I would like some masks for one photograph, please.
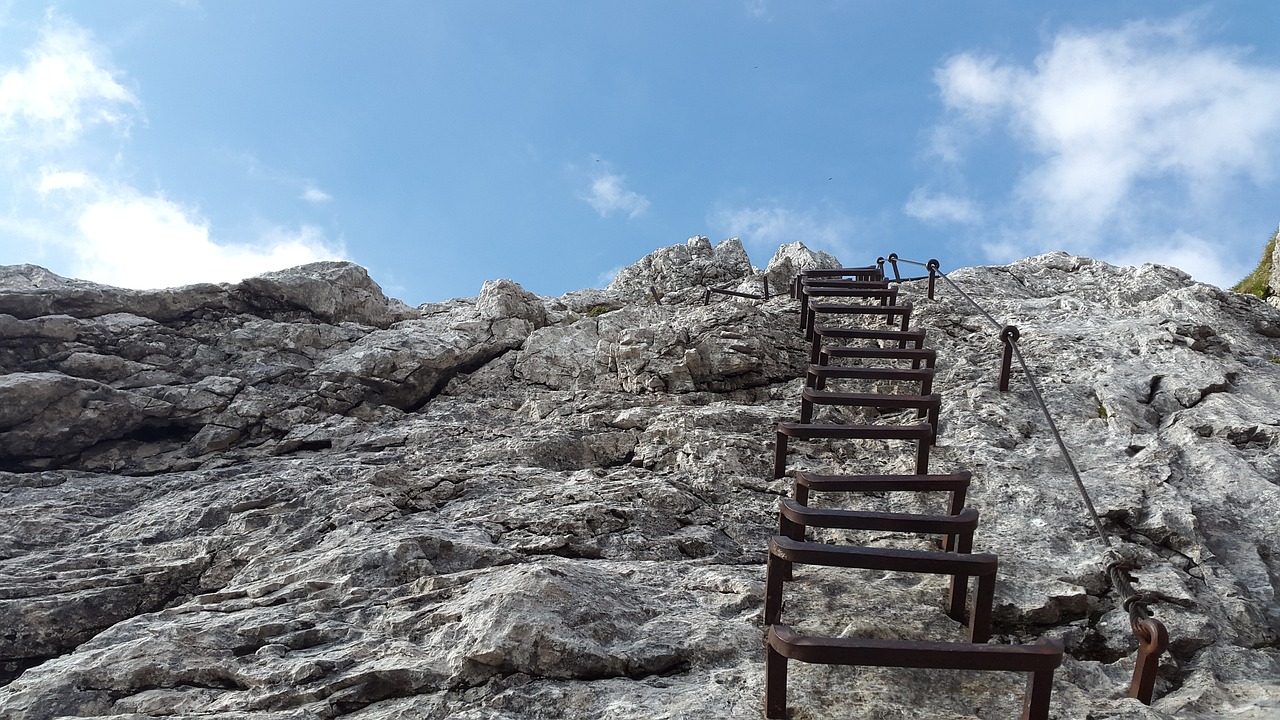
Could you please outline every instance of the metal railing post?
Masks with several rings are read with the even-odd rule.
[[[1009,389],[1013,351],[1013,345],[1020,337],[1020,332],[1016,326],[1009,325],[1004,327],[999,335],[1003,345],[1003,351],[999,382],[999,390],[1006,393]]]

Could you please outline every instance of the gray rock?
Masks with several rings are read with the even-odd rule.
[[[95,381],[79,379],[56,373],[16,373],[0,376],[0,458],[38,458],[47,456],[53,448],[58,454],[76,453],[103,441],[115,439],[141,429],[148,420],[165,416],[172,409],[168,403],[131,392],[119,391]]]
[[[321,263],[240,285],[129,292],[61,278],[28,266],[0,271],[0,585],[0,717],[28,720],[73,717],[268,719],[761,717],[764,550],[789,480],[771,479],[773,425],[798,414],[799,377],[807,358],[790,299],[701,301],[701,280],[753,275],[739,246],[701,241],[655,252],[607,288],[541,299],[508,280],[486,283],[479,296],[405,310],[349,266]],[[1270,717],[1280,704],[1276,548],[1280,424],[1280,311],[1157,266],[1124,269],[1060,253],[995,267],[962,269],[949,274],[1001,321],[1021,327],[1020,347],[1114,543],[1142,564],[1135,581],[1188,605],[1155,605],[1172,638],[1151,708],[1123,698],[1136,651],[1121,601],[1103,578],[1103,549],[1025,377],[998,393],[999,330],[944,284],[931,302],[921,281],[903,286],[940,357],[935,389],[944,396],[941,443],[930,457],[934,470],[973,469],[969,504],[981,512],[977,549],[1000,554],[996,640],[1020,643],[1046,633],[1064,638],[1069,654],[1054,683],[1054,715],[1071,720]],[[1016,717],[1024,683],[1016,674],[834,668],[793,664],[790,695],[796,717]],[[814,633],[960,640],[964,629],[938,611],[947,590],[944,580],[802,567],[787,589],[784,619]],[[844,473],[908,470],[910,449],[888,443],[794,442],[787,465]],[[941,499],[887,495],[863,498],[817,497],[818,504],[940,512]],[[816,531],[821,540],[928,549],[932,539],[897,534]],[[806,263],[838,263],[794,244],[779,251],[767,272],[787,277]],[[831,419],[902,423],[911,417],[830,412]]]
[[[755,272],[739,239],[730,237],[714,247],[705,236],[696,236],[688,240],[686,244],[662,248],[646,256],[632,265],[623,268],[608,287],[611,292],[624,295],[634,300],[645,299],[653,301],[655,291],[659,299],[666,303],[694,300],[700,301],[705,288],[743,280]]]
[[[415,311],[399,301],[389,300],[363,268],[348,262],[325,261],[260,275],[243,281],[234,288],[233,294],[257,309],[271,311],[299,309],[327,323],[353,322],[384,328],[396,321],[416,316]]]
[[[801,241],[781,245],[767,265],[765,273],[772,291],[778,294],[783,294],[797,274],[807,270],[835,268],[841,267],[839,260],[826,252],[809,250]]]
[[[224,309],[247,312],[282,313],[289,318],[309,316],[328,322],[358,322],[379,327],[416,315],[415,311],[399,301],[387,299],[362,267],[346,262],[320,262],[250,278],[235,285],[204,284],[157,290],[129,290],[61,277],[35,265],[3,266],[0,270],[0,312],[22,319],[64,314],[79,318],[90,318],[113,313],[126,312],[160,322],[176,321],[205,309]]]
[[[1269,293],[1266,300],[1273,306],[1280,307],[1280,242],[1277,242],[1273,247],[1271,258],[1271,270],[1269,279],[1267,284]],[[1280,234],[1280,230],[1279,228],[1273,238],[1273,242]]]

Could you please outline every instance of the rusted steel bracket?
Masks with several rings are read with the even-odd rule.
[[[1048,720],[1054,671],[1061,665],[1064,648],[1060,639],[1043,639],[1034,645],[999,645],[846,638],[831,638],[801,635],[786,625],[778,624],[770,626],[767,636],[765,716],[771,720],[786,718],[787,659],[811,663],[866,666],[1029,672],[1022,720]]]
[[[776,432],[774,474],[775,479],[785,477],[788,438],[805,439],[833,439],[914,440],[917,444],[916,474],[928,474],[928,459],[933,430],[930,424],[900,425],[869,425],[813,424],[783,422],[778,424]]]
[[[984,643],[989,639],[991,618],[998,559],[994,554],[977,554],[835,545],[794,540],[781,534],[770,539],[766,583],[764,619],[766,624],[776,624],[781,620],[783,584],[792,564],[803,564],[952,576],[957,588],[971,576],[977,579],[969,621],[969,642]],[[957,602],[948,601],[949,609],[959,608],[959,614],[963,616],[964,600],[962,596]]]
[[[978,511],[971,508],[964,509],[953,515],[933,515],[836,509],[814,509],[790,499],[783,499],[780,508],[780,534],[797,541],[804,541],[807,526],[854,530],[863,530],[941,535],[947,551],[967,554],[972,552],[973,540],[979,517]],[[953,619],[964,622],[967,587],[967,575],[955,574],[952,578],[946,613]],[[783,580],[792,580],[790,562],[780,561],[780,570]]]
[[[876,315],[885,315],[887,324],[894,324],[896,318],[901,317],[898,330],[907,331],[909,324],[912,304],[908,301],[898,305],[856,305],[840,303],[822,303],[810,300],[808,304],[806,331],[806,339],[812,341],[817,314],[859,315],[863,316]]]
[[[916,349],[923,349],[927,333],[923,329],[905,330],[896,330],[842,327],[838,326],[814,326],[811,339],[810,363],[819,364],[822,338],[830,338],[844,340],[851,339],[896,342],[899,348],[906,348],[911,344]]]
[[[931,442],[937,444],[941,398],[941,394],[915,395],[903,395],[868,393],[848,393],[824,391],[805,386],[802,390],[800,423],[811,423],[815,405],[827,405],[849,407],[866,407],[881,410],[895,410],[912,409],[917,410],[917,419],[926,419],[934,430]]]
[[[1106,571],[1113,587],[1123,598],[1122,607],[1129,614],[1131,628],[1139,643],[1134,672],[1128,695],[1150,706],[1153,697],[1160,656],[1167,650],[1169,643],[1168,633],[1163,623],[1151,617],[1147,604],[1163,601],[1185,606],[1194,605],[1192,601],[1172,597],[1158,591],[1138,592],[1132,585],[1133,580],[1129,571],[1141,569],[1135,561],[1122,557],[1114,548],[1110,551],[1115,559],[1108,566]]]
[[[896,253],[890,253],[887,259],[892,268],[895,279],[901,279],[901,278],[897,264],[899,258]]]
[[[999,382],[999,391],[1008,392],[1011,374],[1011,367],[1014,348],[1013,344],[1020,339],[1020,332],[1016,326],[1008,325],[1003,328],[1000,334],[1000,338],[1003,344],[1003,351]]]
[[[928,368],[936,368],[936,350],[929,348],[912,349],[900,348],[834,346],[820,347],[816,363],[821,366],[828,366],[831,358],[849,358],[861,360],[911,360],[913,369],[920,369],[922,364]]]
[[[1144,704],[1150,705],[1152,701],[1156,676],[1160,657],[1169,646],[1169,638],[1165,626],[1160,622],[1152,618],[1147,618],[1133,628],[1139,640],[1139,646],[1134,673],[1129,691],[1129,697],[1135,698]]]
[[[938,260],[934,259],[930,259],[926,265],[928,272],[928,280],[929,278],[927,297],[931,300],[935,299],[935,288],[937,275],[940,267]]]
[[[827,475],[806,471],[797,471],[794,475],[793,496],[798,504],[807,505],[811,492],[840,493],[904,492],[949,492],[948,513],[954,516],[964,509],[968,489],[972,476],[969,471],[960,471],[952,474],[880,475]]]

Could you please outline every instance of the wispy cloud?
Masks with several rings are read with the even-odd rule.
[[[768,21],[772,19],[772,14],[770,10],[768,0],[744,0],[744,8],[748,16],[755,19]]]
[[[142,103],[111,67],[107,55],[86,31],[52,14],[36,42],[24,55],[23,65],[0,69],[0,157],[8,176],[7,207],[0,206],[0,225],[15,242],[9,247],[0,246],[0,262],[40,262],[59,272],[124,287],[155,287],[207,281],[235,281],[251,275],[322,259],[340,259],[344,254],[339,244],[328,241],[319,229],[304,225],[294,229],[270,226],[245,243],[218,242],[207,219],[196,209],[136,189],[119,173],[127,154],[129,129],[142,119]],[[316,203],[329,197],[317,188],[308,187],[303,198]],[[107,133],[88,133],[94,126],[108,129]]]
[[[317,204],[328,202],[332,200],[332,196],[314,185],[308,184],[305,187],[300,197],[305,201]]]
[[[970,224],[978,222],[981,218],[981,214],[975,205],[969,199],[944,193],[931,193],[922,188],[916,188],[902,209],[906,214],[928,223],[949,223]]]
[[[596,279],[595,287],[602,288],[606,287],[612,283],[624,266],[620,265],[600,273]]]
[[[24,52],[25,64],[20,67],[6,68],[0,74],[0,137],[7,143],[41,148],[74,142],[88,126],[103,124],[126,127],[140,109],[139,101],[101,61],[102,52],[95,46],[87,32],[51,13],[36,44]]]
[[[613,171],[611,164],[598,158],[594,158],[596,167],[591,175],[589,190],[582,196],[603,219],[615,213],[625,214],[628,218],[635,218],[645,213],[650,205],[650,201],[642,195],[627,188],[625,176]]]
[[[77,221],[77,275],[104,283],[124,287],[142,288],[179,285],[201,282],[233,282],[256,274],[341,255],[326,245],[323,235],[318,229],[304,226],[293,232],[275,228],[263,234],[252,244],[216,243],[210,238],[210,224],[191,210],[160,197],[122,193],[98,200],[85,206]]]
[[[1220,245],[1187,233],[1178,232],[1157,247],[1137,245],[1109,254],[1108,260],[1117,264],[1137,266],[1146,263],[1155,263],[1177,267],[1187,272],[1200,281],[1228,288],[1240,281],[1242,276],[1238,268],[1228,261],[1230,255],[1224,254]],[[1256,253],[1248,258],[1251,264],[1256,261]]]
[[[1252,64],[1243,51],[1204,44],[1195,31],[1199,14],[1164,23],[1138,22],[1099,32],[1065,31],[1060,35],[1027,67],[972,51],[949,58],[934,75],[949,117],[934,131],[934,149],[946,164],[967,162],[966,140],[995,132],[1027,161],[1005,196],[990,203],[1003,227],[992,248],[1032,252],[1054,247],[1109,257],[1171,262],[1174,257],[1193,258],[1216,218],[1230,217],[1230,189],[1243,182],[1254,188],[1273,179],[1280,156],[1280,69]],[[949,207],[919,202],[924,196],[913,195],[906,205],[925,215],[945,216]],[[1202,264],[1185,268],[1205,280],[1209,272]],[[1170,253],[1171,244],[1186,250],[1185,254]]]
[[[777,202],[763,202],[752,205],[732,207],[722,206],[709,214],[708,221],[716,235],[739,237],[748,248],[771,256],[781,244],[802,240],[807,247],[848,256],[853,249],[852,241],[857,233],[857,223],[851,218],[833,209],[796,209]]]

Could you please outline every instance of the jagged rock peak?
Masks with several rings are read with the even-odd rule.
[[[706,236],[696,236],[689,239],[686,244],[660,248],[620,271],[607,289],[634,298],[650,297],[656,291],[660,296],[674,293],[678,296],[700,297],[706,286],[723,284],[741,280],[757,272],[738,238],[729,238],[713,247]]]
[[[796,274],[808,270],[841,267],[840,262],[836,257],[826,252],[810,250],[800,240],[780,246],[764,270],[770,286],[776,292],[780,292],[787,287]]]
[[[509,279],[487,280],[483,285],[477,301],[477,310],[482,317],[489,320],[499,320],[516,318],[528,321],[535,328],[539,328],[547,324],[547,311],[540,297],[529,292],[517,283]]]

